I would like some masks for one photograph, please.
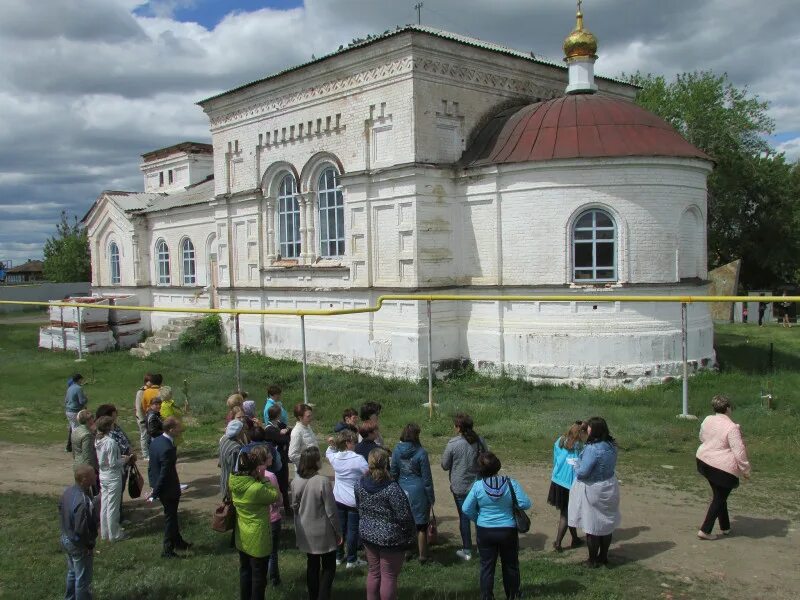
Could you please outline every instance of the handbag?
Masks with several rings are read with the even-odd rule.
[[[429,545],[434,545],[438,543],[438,531],[437,520],[433,511],[433,507],[431,507],[431,517],[428,524],[426,533],[427,537],[427,541]]]
[[[135,499],[140,497],[144,486],[144,482],[143,477],[135,463],[129,467],[127,487],[130,498]]]
[[[223,500],[221,504],[216,507],[212,517],[212,530],[222,533],[234,530],[236,515],[235,508],[230,498],[227,495]]]
[[[526,533],[529,531],[531,524],[530,518],[526,512],[520,508],[511,480],[509,477],[509,487],[512,498],[512,511],[517,530],[521,533]]]

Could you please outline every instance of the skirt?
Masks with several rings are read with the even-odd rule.
[[[606,480],[588,484],[575,479],[569,495],[568,520],[568,526],[580,528],[587,534],[598,536],[610,535],[621,524],[621,514],[619,508],[620,495],[616,475]]]
[[[569,502],[570,490],[556,483],[551,481],[547,499],[548,504],[555,507],[561,511],[568,509]]]

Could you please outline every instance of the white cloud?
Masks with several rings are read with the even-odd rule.
[[[4,3],[0,31],[0,101],[0,215],[0,255],[22,260],[53,231],[62,207],[81,217],[102,189],[140,188],[139,154],[184,139],[208,140],[207,120],[195,101],[333,51],[349,41],[417,20],[411,4],[380,0],[306,0],[302,7],[286,10],[233,11],[212,29],[174,20],[176,10],[196,0],[23,0]],[[769,6],[744,0],[675,0],[660,3],[607,0],[585,5],[586,23],[600,38],[598,71],[611,75],[639,70],[670,75],[687,70],[706,69],[729,73],[731,79],[772,102],[771,115],[776,119],[778,132],[800,131],[800,63],[786,58],[800,54],[800,37],[796,36],[795,0],[771,0]],[[558,59],[562,40],[574,23],[573,9],[561,0],[507,0],[489,5],[481,0],[430,0],[422,10],[423,22]],[[798,139],[780,145],[789,157],[798,157]],[[132,11],[147,4],[147,16],[138,16]]]
[[[787,161],[792,162],[800,162],[800,136],[781,143],[777,145],[777,150],[785,154]]]

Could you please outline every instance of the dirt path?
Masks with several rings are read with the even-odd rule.
[[[611,553],[613,562],[623,563],[635,561],[646,567],[699,581],[718,583],[726,588],[729,598],[796,598],[800,582],[800,538],[796,524],[784,518],[736,514],[736,491],[732,496],[732,537],[704,543],[694,536],[706,507],[703,502],[684,493],[655,490],[622,482],[622,527],[615,533]],[[0,491],[19,491],[41,494],[60,494],[71,479],[70,458],[58,446],[37,448],[0,443],[0,459],[4,465]],[[545,502],[549,485],[549,472],[539,467],[516,466],[509,469],[533,498],[533,533],[522,537],[522,546],[538,551],[549,551],[557,519],[557,512]],[[180,481],[190,484],[181,502],[181,508],[209,513],[216,504],[218,495],[218,470],[215,459],[179,461]],[[434,463],[433,470],[438,498],[436,508],[442,534],[450,541],[458,539],[456,511],[448,491],[447,475]],[[564,554],[566,560],[584,560],[585,550]]]

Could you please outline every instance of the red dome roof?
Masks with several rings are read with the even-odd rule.
[[[508,109],[494,117],[483,129],[462,156],[461,163],[466,166],[562,159],[641,156],[678,157],[710,159],[706,154],[688,142],[667,122],[630,101],[593,94],[563,96],[552,100]]]

